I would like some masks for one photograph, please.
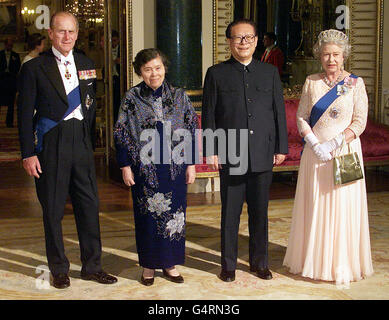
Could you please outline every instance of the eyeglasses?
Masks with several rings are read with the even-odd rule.
[[[256,35],[250,34],[243,36],[231,36],[231,38],[234,44],[240,44],[244,40],[248,43],[253,43],[255,40]]]

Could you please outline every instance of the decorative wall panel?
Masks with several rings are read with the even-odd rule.
[[[233,0],[213,0],[214,18],[214,36],[213,34],[214,42],[214,55],[213,60],[214,64],[216,64],[226,60],[230,57],[230,52],[229,47],[225,39],[225,31],[228,25],[233,19]]]
[[[381,102],[382,48],[382,44],[383,0],[349,0],[348,4],[350,8],[351,15],[350,20],[351,20],[350,39],[352,47],[349,64],[350,71],[364,79],[369,99],[369,116],[381,122],[382,118]]]

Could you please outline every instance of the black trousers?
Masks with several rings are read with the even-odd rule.
[[[65,254],[62,230],[62,223],[67,196],[70,194],[74,212],[78,235],[81,254],[82,272],[91,273],[101,271],[101,247],[97,187],[93,154],[89,133],[85,122],[74,119],[63,121],[44,135],[43,150],[38,156],[42,170],[39,180],[35,178],[37,194],[43,210],[43,217],[46,245],[46,252],[50,271],[54,275],[61,273],[69,273],[69,262]]]
[[[3,105],[7,106],[6,124],[8,128],[13,126],[14,118],[14,108],[15,100],[17,89],[16,81],[16,76],[11,74],[4,74],[0,82],[1,86],[0,91],[1,96],[0,99],[0,106]]]
[[[244,201],[247,202],[248,211],[249,233],[249,262],[250,266],[256,268],[260,267],[263,268],[268,267],[268,211],[269,191],[272,180],[272,171],[256,173],[250,172],[244,175],[229,175],[229,169],[220,171],[221,195],[222,206],[221,229],[221,265],[223,270],[232,271],[236,270],[238,250],[238,237],[240,218]]]

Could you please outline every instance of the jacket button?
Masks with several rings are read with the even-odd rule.
[[[255,131],[251,130],[248,132],[252,135],[254,132]]]
[[[252,101],[250,98],[246,100],[249,102],[250,104]]]

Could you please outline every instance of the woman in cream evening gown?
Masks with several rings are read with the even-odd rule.
[[[343,138],[348,143],[352,152],[357,152],[363,169],[362,149],[359,137],[365,129],[368,111],[368,101],[363,79],[347,72],[342,68],[350,50],[347,35],[337,30],[326,30],[321,33],[314,48],[315,55],[321,62],[324,73],[308,76],[304,85],[297,114],[297,123],[300,134],[304,138],[305,144],[301,159],[292,218],[291,230],[284,263],[292,273],[318,280],[334,281],[338,284],[347,284],[352,281],[357,281],[373,273],[370,244],[366,188],[364,179],[359,180],[340,186],[334,184],[332,158],[337,155],[348,153],[347,145],[342,147]]]

